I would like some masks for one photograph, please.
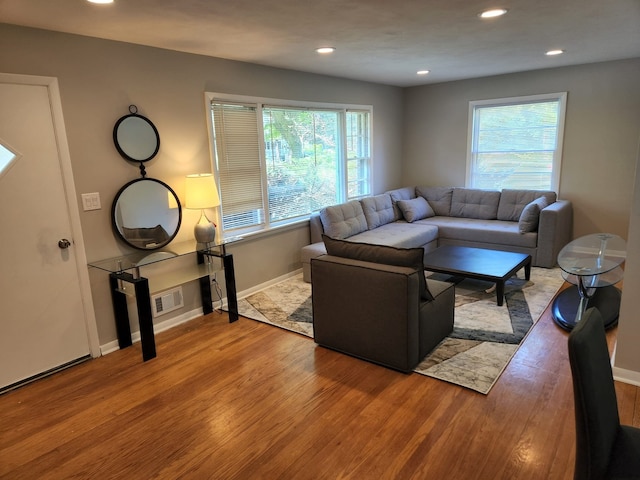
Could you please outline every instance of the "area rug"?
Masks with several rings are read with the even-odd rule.
[[[530,281],[525,280],[522,272],[508,280],[505,286],[505,301],[503,306],[497,306],[495,293],[491,288],[494,284],[476,280],[457,278],[442,274],[429,274],[430,278],[454,282],[456,287],[454,331],[433,350],[416,368],[414,372],[465,387],[484,394],[488,393],[508,364],[529,331],[541,315],[563,283],[559,270],[533,267]],[[313,338],[311,285],[302,281],[301,274],[239,300],[239,313],[246,317],[298,333]]]

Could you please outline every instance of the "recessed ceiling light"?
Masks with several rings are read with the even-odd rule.
[[[553,56],[560,55],[564,53],[564,50],[560,49],[553,49],[555,50],[550,50],[546,52],[546,55],[549,56]]]
[[[479,14],[480,19],[481,18],[493,18],[501,16],[507,13],[507,9],[500,8],[498,9],[493,9],[485,11]]]
[[[421,75],[425,75],[429,74],[429,70],[420,70],[416,72],[418,73],[416,74]]]
[[[109,4],[114,2],[114,0],[86,0],[90,3],[99,4]]]
[[[321,47],[316,49],[316,52],[320,54],[327,54],[335,52],[336,49],[333,47]]]

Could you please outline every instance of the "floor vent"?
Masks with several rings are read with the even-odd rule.
[[[153,316],[157,317],[180,308],[184,306],[184,301],[182,291],[182,287],[178,287],[171,290],[166,291],[156,295],[152,296],[151,300]]]

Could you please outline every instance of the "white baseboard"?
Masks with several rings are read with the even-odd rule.
[[[276,278],[255,286],[243,291],[238,293],[238,299],[242,299],[246,297],[262,290],[266,288],[279,283],[302,273],[302,269],[299,269]]]
[[[612,370],[614,379],[617,381],[629,384],[640,387],[640,372],[632,371],[613,366]]]
[[[203,315],[203,308],[198,308],[185,313],[154,324],[154,332],[157,333],[164,331],[199,317]],[[244,298],[268,287],[276,284],[301,273],[303,269],[301,269],[291,272],[238,293],[238,299]],[[106,355],[115,351],[119,350],[119,345],[117,339],[100,346],[101,355]],[[140,334],[138,330],[132,333],[132,342],[140,342]],[[224,309],[227,305],[227,299],[226,297],[221,300]],[[214,300],[214,306],[220,302],[219,298],[218,300]]]
[[[615,366],[616,357],[617,351],[617,341],[614,346],[613,351],[611,355],[611,365],[613,376],[615,380],[620,382],[629,384],[640,387],[640,372],[628,370]]]
[[[203,308],[198,308],[182,314],[154,324],[154,332],[157,333],[164,331],[199,317],[203,315]],[[119,349],[119,345],[117,340],[115,340],[100,346],[101,355],[105,355],[111,353]],[[139,331],[132,332],[132,342],[140,342],[140,335]]]

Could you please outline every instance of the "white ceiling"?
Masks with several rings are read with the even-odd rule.
[[[82,0],[0,0],[0,22],[60,31],[284,68],[399,86],[410,86],[506,73],[627,58],[640,57],[640,0],[251,0],[116,0],[112,5],[95,5]],[[487,21],[478,18],[479,11],[499,6],[509,9],[505,16]],[[337,47],[336,53],[321,57],[313,49],[327,45]],[[556,57],[544,56],[547,49],[566,49],[566,54]],[[420,68],[432,71],[425,78],[415,74]]]

